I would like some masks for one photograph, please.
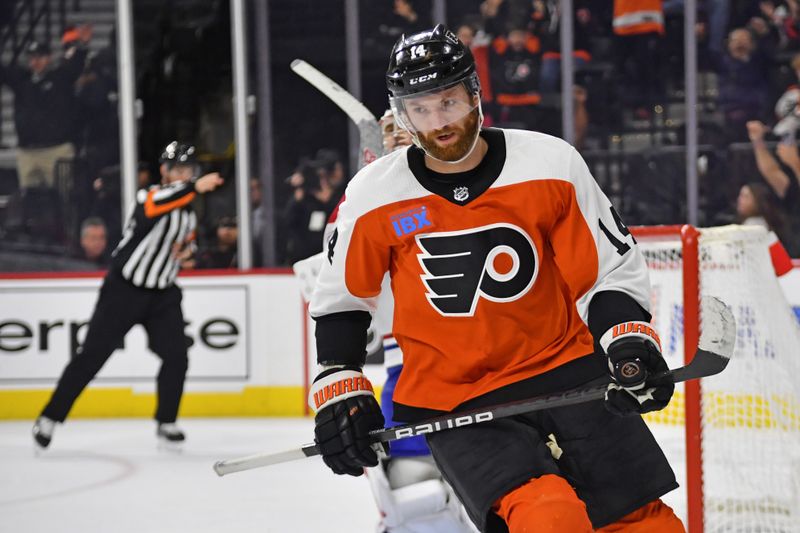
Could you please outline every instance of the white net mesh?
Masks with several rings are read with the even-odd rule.
[[[730,226],[700,231],[700,293],[719,297],[732,308],[737,322],[737,339],[733,358],[725,372],[702,381],[702,467],[704,495],[704,531],[709,532],[800,532],[800,329],[775,277],[766,242],[766,232],[759,228]],[[682,248],[678,234],[666,239],[638,238],[650,269],[654,323],[661,335],[664,355],[670,367],[682,366],[684,358],[683,341]],[[669,408],[646,417],[657,436],[674,434],[665,449],[670,459],[686,451],[679,439],[673,438],[684,426],[684,387],[678,387]],[[685,492],[684,501],[676,505],[676,511],[685,518]],[[673,462],[676,473],[683,479],[678,465]]]

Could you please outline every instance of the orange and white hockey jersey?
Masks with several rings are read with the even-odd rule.
[[[604,290],[625,293],[646,311],[649,299],[649,282],[644,258],[577,151],[561,139],[534,132],[492,129],[481,132],[489,144],[489,153],[472,173],[477,178],[451,186],[425,172],[421,150],[414,148],[396,151],[363,168],[349,184],[312,298],[310,312],[318,321],[329,315],[357,311],[374,312],[384,273],[389,271],[395,304],[393,333],[403,352],[405,365],[393,397],[396,404],[429,410],[448,411],[471,399],[549,371],[594,352],[593,339],[587,326],[589,303],[594,295]]]

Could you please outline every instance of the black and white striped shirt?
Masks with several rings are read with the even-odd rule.
[[[189,204],[196,195],[193,182],[184,182],[163,186],[154,186],[148,189],[142,189],[137,192],[135,204],[126,224],[122,239],[112,254],[112,269],[118,272],[135,286],[152,289],[165,289],[173,284],[181,267],[174,251],[178,248],[183,249],[187,246],[194,247],[195,232],[197,223],[196,216]]]

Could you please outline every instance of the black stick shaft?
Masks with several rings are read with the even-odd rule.
[[[578,404],[603,399],[609,384],[579,388],[564,392],[490,407],[474,409],[456,414],[441,415],[417,424],[409,424],[376,430],[371,433],[374,442],[387,442],[464,426],[541,410]],[[671,374],[675,383],[708,376],[721,372],[725,367],[729,359],[699,348],[692,361],[689,365],[655,375],[650,379],[659,379]],[[314,444],[309,444],[302,447],[303,454],[308,457],[320,454],[319,448]]]

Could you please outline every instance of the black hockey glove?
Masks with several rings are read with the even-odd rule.
[[[309,404],[316,412],[315,421],[315,441],[319,447],[325,464],[337,474],[362,475],[365,467],[378,466],[379,454],[385,449],[379,444],[373,444],[369,438],[369,431],[384,428],[384,419],[379,405],[374,395],[372,385],[359,369],[354,367],[328,369],[319,374],[310,389]]]
[[[639,414],[662,409],[670,402],[674,389],[674,382],[672,376],[656,378],[658,374],[667,371],[668,367],[660,351],[660,339],[649,323],[633,321],[615,325],[602,336],[600,343],[609,358],[609,368],[614,380],[609,386],[605,396],[605,406],[611,412],[620,416]]]

